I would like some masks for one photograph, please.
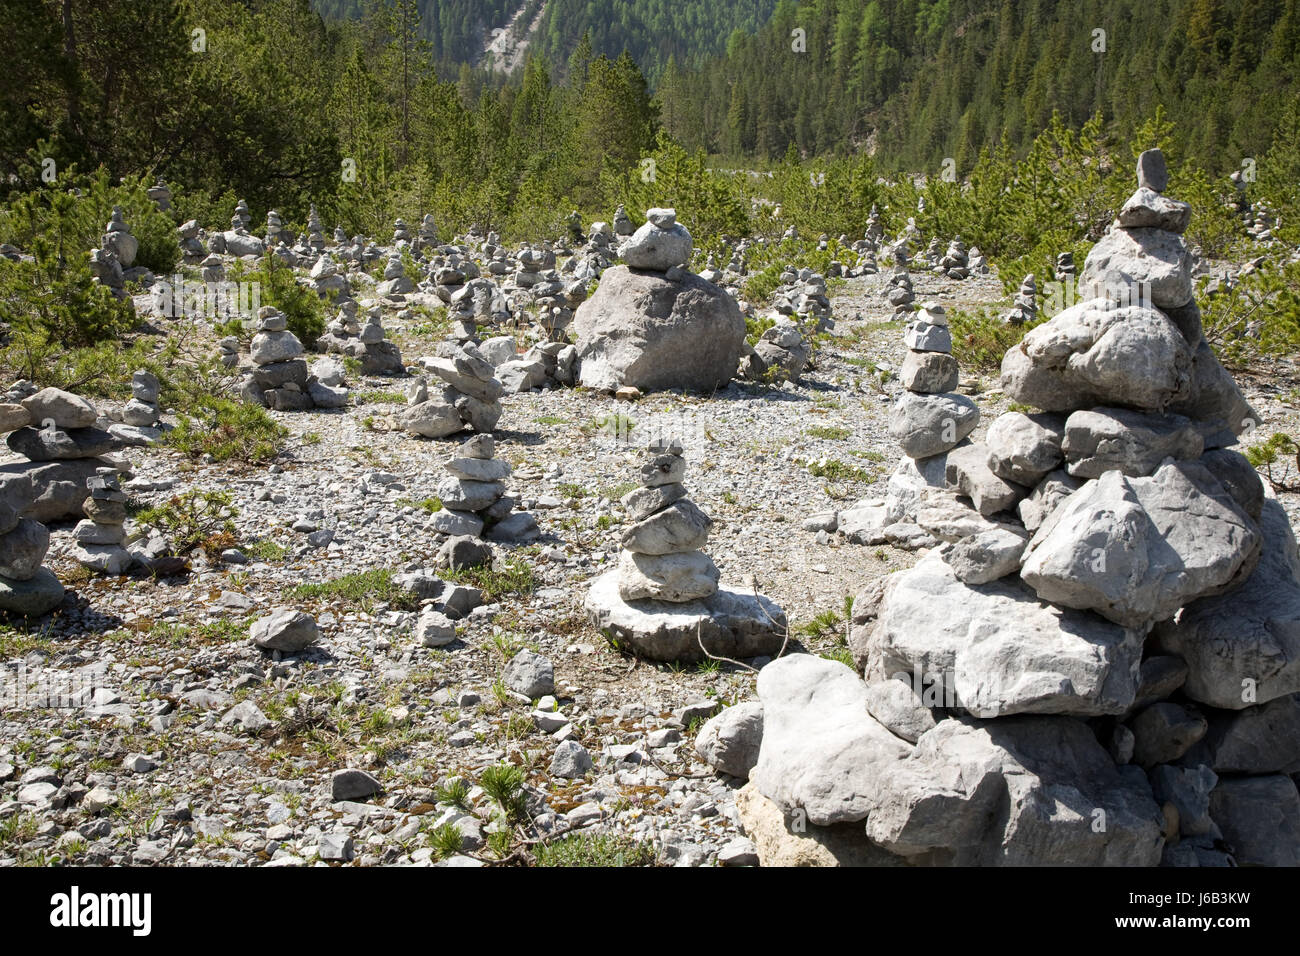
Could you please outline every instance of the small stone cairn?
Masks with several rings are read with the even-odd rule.
[[[124,444],[137,445],[154,445],[162,438],[159,379],[151,373],[144,369],[133,372],[132,381],[132,397],[120,411],[120,422],[111,425],[108,432]]]
[[[771,600],[719,587],[720,570],[703,550],[713,521],[688,498],[683,482],[686,466],[681,443],[658,438],[647,445],[648,458],[639,470],[642,487],[627,494],[621,501],[633,524],[622,534],[618,566],[595,580],[584,606],[596,627],[627,643],[636,654],[654,660],[700,660],[708,653],[736,659],[776,653],[785,642],[785,615]]]
[[[510,464],[495,457],[495,442],[491,434],[478,434],[462,444],[445,464],[449,476],[440,483],[436,492],[444,507],[433,515],[426,528],[455,537],[467,536],[520,543],[536,539],[539,533],[535,518],[527,512],[514,512],[518,500],[506,495],[505,481],[513,471]]]
[[[1003,316],[1003,320],[1006,324],[1021,325],[1035,321],[1037,317],[1037,288],[1034,274],[1030,273],[1024,277],[1013,301],[1013,308]]]
[[[74,530],[75,545],[71,556],[83,566],[93,571],[114,576],[126,573],[135,561],[126,547],[127,535],[125,530],[127,494],[121,488],[117,470],[113,468],[103,468],[86,482],[88,494],[83,506],[86,518],[78,523]]]
[[[411,435],[430,438],[440,438],[457,433],[468,427],[478,433],[491,433],[502,413],[500,398],[504,392],[502,384],[495,376],[495,368],[472,343],[457,346],[451,357],[423,357],[419,363],[443,383],[440,389],[435,385],[432,389],[426,377],[417,378],[408,389],[408,407],[396,416],[398,425]]]

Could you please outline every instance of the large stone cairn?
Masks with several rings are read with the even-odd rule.
[[[495,369],[475,345],[467,343],[457,347],[450,357],[425,357],[420,359],[421,365],[444,383],[440,388],[423,377],[417,378],[408,389],[408,407],[397,416],[397,425],[410,434],[430,438],[441,438],[470,428],[476,432],[487,433],[494,429],[502,412],[500,399],[505,390],[495,375]]]
[[[1006,324],[1019,325],[1035,322],[1037,315],[1037,287],[1034,274],[1030,273],[1025,276],[1021,283],[1014,299],[1012,309],[1003,315],[1003,320]]]
[[[432,516],[427,526],[430,530],[455,537],[468,536],[515,542],[534,540],[540,534],[535,518],[527,512],[513,512],[518,499],[506,495],[505,480],[511,475],[512,465],[495,457],[495,442],[491,434],[478,434],[463,443],[444,465],[450,475],[440,483],[436,493],[444,507]]]
[[[88,494],[83,506],[86,517],[75,526],[74,533],[75,545],[71,557],[92,571],[114,576],[126,573],[135,561],[126,547],[127,535],[125,530],[127,494],[121,488],[116,468],[103,468],[85,482]]]
[[[642,487],[627,494],[621,502],[633,524],[623,533],[618,567],[595,580],[584,607],[597,627],[627,642],[636,654],[654,660],[698,660],[706,656],[699,643],[712,654],[733,658],[772,654],[785,643],[785,614],[769,600],[719,587],[720,571],[703,550],[713,521],[689,499],[683,482],[686,466],[681,443],[658,438],[647,445],[648,458],[639,470]]]
[[[808,656],[786,657],[760,672],[763,740],[749,780],[762,799],[819,827],[856,823],[852,852],[876,862],[927,864],[1184,865],[1300,865],[1300,795],[1290,774],[1300,763],[1300,554],[1284,511],[1243,456],[1228,447],[1256,417],[1201,335],[1191,294],[1191,259],[1181,235],[1191,209],[1164,196],[1164,158],[1153,150],[1139,158],[1139,188],[1083,265],[1082,285],[1093,296],[1034,328],[1004,358],[1002,383],[1008,398],[1043,410],[1005,413],[991,424],[985,440],[947,454],[948,491],[932,490],[919,505],[919,521],[945,543],[855,600],[850,645],[864,678],[837,664]],[[1139,287],[1142,304],[1125,304]]]
[[[124,221],[121,207],[114,207],[101,239],[100,248],[90,253],[90,266],[93,279],[110,290],[120,299],[126,296],[124,286],[127,279],[137,277],[144,271],[131,269],[138,251],[139,244]]]

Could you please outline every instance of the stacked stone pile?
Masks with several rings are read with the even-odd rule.
[[[951,279],[966,279],[969,275],[969,264],[970,256],[964,244],[959,237],[955,237],[950,243],[945,253],[938,261],[934,271],[942,274]]]
[[[493,431],[502,412],[500,398],[504,391],[493,366],[474,345],[468,343],[458,347],[449,358],[435,357],[421,357],[420,364],[444,384],[432,387],[424,378],[417,379],[408,391],[408,407],[397,416],[398,425],[410,434],[430,438],[439,438],[454,434],[468,427],[476,432],[485,433]]]
[[[382,308],[374,306],[367,310],[365,324],[358,321],[356,301],[349,300],[342,303],[338,314],[327,327],[326,332],[317,339],[316,347],[324,352],[347,355],[361,362],[361,372],[365,375],[401,375],[404,371],[402,356],[396,344],[386,339],[382,321]]]
[[[56,576],[42,565],[50,543],[50,533],[43,523],[28,515],[37,497],[39,489],[28,473],[10,471],[7,467],[0,471],[0,613],[21,617],[39,617],[51,611],[63,601],[64,591]],[[6,419],[11,425],[18,413],[5,410],[13,407],[0,405],[0,428],[8,427]]]
[[[309,372],[304,356],[305,351],[299,339],[288,328],[285,316],[273,307],[264,306],[258,312],[258,330],[251,343],[251,357],[255,367],[246,375],[241,392],[244,400],[279,411],[305,411],[314,408],[338,408],[346,404],[348,393],[346,388],[324,384]]]
[[[383,273],[383,279],[376,288],[376,294],[383,298],[403,301],[406,294],[415,291],[415,285],[410,278],[406,275],[402,257],[400,251],[395,251],[389,257]]]
[[[621,503],[634,523],[623,533],[618,567],[595,580],[584,605],[595,626],[624,641],[639,655],[654,660],[700,660],[708,653],[737,659],[775,653],[785,643],[786,615],[768,599],[719,587],[720,572],[703,549],[713,521],[689,499],[683,482],[686,466],[681,443],[657,439],[647,447],[649,456],[640,469],[642,487],[627,494]]]
[[[1300,865],[1300,796],[1292,775],[1300,761],[1300,556],[1284,511],[1231,443],[1256,418],[1201,336],[1190,284],[1191,262],[1182,238],[1191,210],[1164,195],[1164,157],[1149,151],[1139,159],[1139,188],[1083,265],[1083,288],[1098,294],[1032,330],[1004,357],[1002,382],[1008,398],[1042,410],[998,417],[984,441],[955,448],[946,455],[948,491],[930,490],[918,506],[918,522],[944,543],[855,600],[850,645],[861,673],[808,655],[778,660],[759,674],[763,737],[741,813],[757,824],[756,807],[803,813],[815,827],[834,827],[845,858],[929,865]],[[774,846],[799,837],[768,830]]]
[[[83,505],[85,518],[76,525],[74,532],[75,545],[71,556],[83,566],[93,571],[109,575],[122,575],[129,569],[135,560],[126,548],[127,536],[125,529],[127,495],[121,488],[117,470],[113,468],[98,469],[98,474],[88,479],[86,485],[88,495]]]
[[[135,445],[154,445],[162,438],[160,398],[160,383],[156,376],[146,370],[141,369],[134,372],[132,378],[132,397],[120,411],[120,421],[109,427],[108,432],[124,444]]]
[[[725,386],[736,374],[745,342],[745,323],[738,304],[726,291],[686,270],[692,254],[692,239],[672,209],[649,209],[646,222],[621,244],[619,253],[626,264],[605,270],[596,293],[581,304],[573,318],[581,384],[611,393],[625,386],[647,391],[675,388],[706,392]]]
[[[915,297],[912,281],[905,264],[898,265],[891,274],[882,293],[894,310],[894,319],[904,318],[913,311]]]
[[[1003,321],[1008,324],[1019,325],[1035,321],[1037,317],[1037,288],[1034,273],[1025,276],[1021,283],[1013,302],[1013,308],[1003,316]]]
[[[494,457],[496,444],[491,434],[479,434],[462,444],[444,465],[450,476],[438,485],[437,494],[444,507],[432,516],[427,527],[437,532],[455,537],[467,536],[519,543],[535,540],[540,535],[535,518],[527,512],[514,512],[518,500],[506,494],[505,482],[512,470],[510,464]]]
[[[323,232],[323,226],[316,208],[313,203],[309,211],[306,242],[307,247],[314,252],[320,253],[325,249],[327,244]]]
[[[1055,277],[1058,282],[1066,282],[1074,279],[1077,272],[1075,263],[1073,253],[1069,251],[1065,251],[1058,254],[1055,267]]]

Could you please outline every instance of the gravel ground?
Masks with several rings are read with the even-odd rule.
[[[896,381],[879,386],[879,369],[898,368],[905,352],[877,276],[849,280],[831,291],[837,326],[800,385],[776,389],[734,385],[707,399],[663,392],[629,404],[575,389],[507,397],[496,452],[516,466],[508,487],[536,516],[544,536],[526,548],[497,547],[502,559],[531,570],[531,591],[504,590],[459,624],[454,644],[426,648],[412,634],[417,611],[391,588],[371,594],[291,593],[294,587],[369,571],[398,573],[430,568],[439,542],[420,503],[434,495],[454,440],[422,441],[385,427],[400,383],[375,379],[354,388],[375,400],[339,413],[274,414],[292,431],[291,451],[269,470],[194,464],[168,450],[131,451],[133,502],[154,505],[187,488],[229,491],[238,508],[236,537],[251,559],[246,565],[202,564],[182,578],[89,578],[70,558],[72,524],[55,526],[48,563],[74,595],[43,633],[0,632],[10,682],[40,672],[98,686],[93,707],[19,707],[0,711],[0,865],[55,862],[205,865],[430,864],[449,854],[434,837],[452,822],[464,836],[458,865],[497,859],[484,840],[501,827],[488,794],[474,784],[487,768],[505,761],[524,770],[528,800],[520,836],[540,842],[574,830],[630,836],[666,864],[747,862],[731,794],[741,781],[713,774],[692,748],[701,713],[754,696],[754,671],[729,664],[674,669],[621,656],[587,623],[581,605],[588,583],[616,558],[622,515],[616,503],[635,473],[642,438],[665,428],[685,436],[690,496],[716,521],[708,549],[728,583],[756,587],[785,607],[792,624],[791,647],[832,654],[842,645],[843,621],[808,625],[880,576],[913,563],[915,554],[818,541],[802,519],[882,493],[899,454],[886,429]],[[557,704],[568,724],[551,736],[538,727],[530,704],[498,683],[507,657],[527,645],[554,662]],[[247,636],[251,621],[284,604],[315,614],[322,639],[306,654],[278,661],[253,647]],[[1295,376],[1243,381],[1262,418],[1261,434],[1297,430]],[[1007,303],[996,278],[957,282],[917,273],[916,297],[962,307]],[[342,768],[364,768],[385,790],[365,804],[332,800],[331,777]],[[583,779],[553,776],[551,756],[564,738],[581,742],[596,765]],[[989,422],[1005,408],[995,377],[963,371],[962,390],[975,397]],[[463,810],[440,803],[435,788],[455,776],[471,785]],[[256,705],[268,725],[244,730],[223,716],[245,700]],[[408,363],[435,344],[389,323]],[[611,413],[631,416],[631,446],[596,423]],[[331,528],[333,540],[313,547],[307,533]],[[1300,498],[1282,498],[1295,521]]]

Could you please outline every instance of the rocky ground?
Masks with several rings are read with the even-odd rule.
[[[181,578],[92,578],[69,558],[72,525],[55,526],[48,564],[75,594],[41,633],[0,629],[10,693],[21,674],[97,689],[69,708],[7,706],[0,714],[0,865],[55,862],[211,865],[420,864],[562,859],[538,846],[572,831],[633,839],[588,839],[580,847],[606,862],[753,863],[753,851],[737,824],[734,793],[741,781],[714,773],[695,753],[692,737],[715,707],[753,698],[754,669],[721,661],[688,668],[647,664],[621,654],[587,623],[581,607],[588,583],[617,558],[621,495],[631,488],[643,438],[664,429],[685,437],[689,494],[715,521],[708,549],[729,584],[755,587],[785,608],[791,623],[790,649],[843,656],[845,598],[918,557],[891,547],[863,548],[803,530],[803,518],[879,494],[900,453],[885,424],[904,350],[876,276],[848,280],[832,291],[836,324],[800,385],[774,389],[736,384],[708,398],[660,392],[630,404],[578,389],[509,395],[497,433],[497,455],[515,465],[509,488],[536,517],[544,536],[528,547],[498,547],[504,566],[465,582],[482,588],[484,604],[457,623],[455,642],[426,648],[414,633],[419,599],[401,586],[401,575],[430,568],[437,545],[427,511],[455,440],[417,440],[385,425],[402,401],[400,380],[373,379],[353,390],[363,403],[340,411],[274,415],[292,431],[291,451],[267,470],[194,464],[165,449],[133,451],[132,506],[151,506],[189,488],[231,493],[243,564],[202,564]],[[282,605],[314,613],[322,638],[309,653],[280,660],[252,646],[249,623]],[[1292,375],[1255,378],[1237,377],[1262,418],[1261,434],[1297,431],[1297,382]],[[554,662],[556,710],[540,711],[501,682],[507,661],[527,647]],[[916,297],[956,308],[1008,303],[996,277],[954,281],[916,273]],[[503,763],[522,768],[527,798],[511,850],[492,834],[503,827],[483,771]],[[962,389],[981,405],[985,424],[1006,408],[992,373],[963,369]],[[417,330],[389,325],[408,362],[434,348]],[[367,771],[384,791],[363,803],[367,780],[335,776],[346,767]],[[1300,518],[1300,497],[1281,496],[1294,525]],[[461,834],[460,847],[448,847],[448,822]],[[586,774],[576,748],[575,740],[594,762]]]

